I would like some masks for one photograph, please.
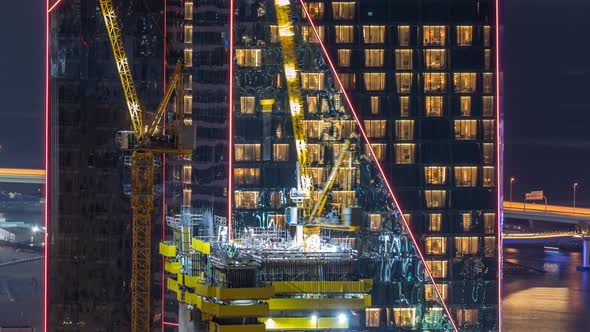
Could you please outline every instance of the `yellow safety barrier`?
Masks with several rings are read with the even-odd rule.
[[[269,299],[274,295],[274,291],[272,287],[248,288],[221,288],[214,286],[210,286],[199,284],[195,288],[195,293],[200,296],[219,299],[220,300],[238,300],[242,299],[246,300]]]
[[[312,293],[366,293],[371,291],[372,287],[372,279],[364,279],[366,280],[352,281],[298,281],[276,282],[272,283],[276,294]]]
[[[160,254],[166,257],[175,257],[176,255],[176,246],[172,244],[168,244],[163,242],[160,242],[159,245],[159,254]]]
[[[177,279],[179,283],[179,284],[192,288],[198,287],[197,286],[202,279],[202,277],[200,276],[191,276],[179,273],[177,275]]]
[[[165,271],[172,273],[179,273],[181,270],[181,263],[179,262],[171,262],[167,260],[165,261],[165,265],[164,267]]]
[[[267,330],[291,330],[314,329],[348,329],[350,325],[348,316],[344,318],[334,317],[274,317],[270,318],[265,318],[261,319],[265,324]]]
[[[198,302],[197,304],[200,310],[205,313],[218,317],[264,317],[269,315],[269,305],[266,303],[250,305],[226,305],[207,302],[202,300],[199,306]]]
[[[210,253],[210,243],[206,242],[193,238],[191,242],[191,248],[192,248],[197,251],[207,255],[211,254]]]
[[[167,289],[175,292],[179,292],[179,286],[177,281],[173,279],[169,278],[167,278]]]
[[[311,298],[310,299],[290,298],[273,298],[268,301],[270,310],[274,311],[279,310],[362,310],[371,305],[371,299],[370,295],[367,295],[362,298],[319,298],[315,299]]]

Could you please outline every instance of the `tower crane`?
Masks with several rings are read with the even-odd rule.
[[[144,113],[141,107],[133,79],[127,55],[123,43],[121,31],[113,4],[111,0],[99,0],[101,10],[123,90],[131,122],[131,131],[118,131],[116,139],[122,149],[132,151],[131,176],[132,244],[131,301],[131,332],[147,332],[150,328],[150,300],[151,220],[153,203],[154,154],[188,155],[192,153],[192,128],[185,125],[183,110],[182,62],[177,64],[163,97],[151,121],[144,121]],[[160,124],[166,111],[170,98],[176,92],[175,105],[175,115],[167,134]]]

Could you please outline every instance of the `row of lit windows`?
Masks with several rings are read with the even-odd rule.
[[[447,194],[447,190],[424,190],[424,194],[425,204],[427,208],[432,209],[443,209],[447,208],[449,204]],[[488,168],[484,168],[484,178],[482,184],[483,187],[494,187],[495,176],[493,167]]]
[[[445,26],[422,26],[422,45],[428,47],[441,47],[446,46],[449,27]],[[385,38],[386,26],[382,25],[366,25],[361,27],[362,33],[362,42],[366,44],[385,44]],[[351,25],[334,25],[334,40],[336,43],[347,44],[355,42],[355,26]],[[456,45],[462,47],[473,45],[474,26],[455,26]],[[412,28],[409,26],[398,26],[397,31],[398,45],[406,47],[410,45]],[[307,25],[301,25],[301,41],[308,43],[317,43],[318,41],[315,33],[311,27]],[[491,47],[491,28],[487,26],[482,27],[483,41],[483,47]],[[277,43],[280,41],[279,36],[279,28],[275,25],[270,25],[271,42]],[[325,26],[321,25],[317,25],[315,29],[323,42],[325,39]]]
[[[433,233],[437,233],[442,231],[443,217],[441,213],[432,213],[427,216],[427,228],[428,232]],[[496,224],[495,213],[483,213],[482,217],[483,223],[483,228],[484,234],[496,234]],[[476,223],[473,213],[469,212],[462,212],[459,217],[460,217],[460,229],[464,232],[472,232],[473,227]]]
[[[458,236],[450,238],[454,240],[454,246],[455,248],[454,257],[461,257],[471,255],[478,255],[483,250],[484,257],[494,257],[496,253],[496,238],[492,236],[488,237],[483,237],[483,243],[480,237],[470,236]],[[444,237],[425,237],[424,243],[425,255],[440,256],[447,254],[448,237]]]
[[[377,328],[382,327],[415,329],[422,325],[424,327],[420,318],[420,311],[413,307],[406,308],[366,308],[365,315],[365,323],[366,327],[373,327]],[[479,320],[479,309],[473,308],[463,308],[455,310],[455,323],[460,327],[466,327],[475,326]],[[424,319],[425,324],[430,324],[427,322],[432,322],[432,328],[437,328],[435,322],[441,321],[443,315],[441,307],[425,308]],[[425,293],[425,300],[431,302],[438,301],[438,297],[434,285],[426,284],[424,289]],[[443,299],[447,298],[448,284],[437,284]]]
[[[479,172],[476,166],[458,166],[454,168],[455,184],[458,187],[472,187],[477,185]],[[234,144],[235,160],[239,162],[246,162],[261,161],[261,145],[257,143],[243,144]],[[394,162],[397,164],[414,164],[416,161],[416,144],[412,143],[393,143]],[[440,166],[427,166],[424,171],[426,184],[446,184],[446,180],[447,174],[446,167]],[[324,148],[319,144],[312,143],[307,145],[307,154],[309,162],[324,164]],[[289,161],[289,144],[273,144],[273,161]],[[382,161],[386,159],[388,147],[392,144],[378,143],[370,143],[376,159]],[[493,143],[482,143],[482,162],[489,164],[494,162],[494,154]],[[490,166],[484,166],[481,173],[482,183],[485,186],[492,186],[493,175]],[[343,144],[332,144],[333,154],[333,159],[337,158],[338,152],[342,147]],[[365,148],[365,152],[369,153],[370,150]]]
[[[337,172],[334,183],[335,188],[339,188],[341,190],[348,191],[352,190],[353,186],[359,184],[359,172],[357,168],[349,167],[341,167]],[[249,167],[245,168],[239,167],[234,169],[234,183],[238,186],[252,186],[261,184],[261,173],[260,168],[254,167]],[[312,185],[317,189],[321,188],[326,183],[328,170],[323,167],[309,167]]]
[[[455,166],[454,169],[455,187],[474,187],[478,185],[478,174],[481,174],[485,186],[489,186],[490,179],[493,179],[493,167],[489,166],[483,166],[480,173],[478,166]],[[425,166],[424,168],[425,184],[440,185],[446,184],[447,180],[447,166]],[[484,144],[484,149],[492,149],[492,144],[488,144],[487,148]],[[484,156],[488,151],[484,151]]]
[[[234,203],[236,209],[257,209],[261,207],[261,193],[258,191],[236,191],[234,194]],[[347,190],[335,190],[331,192],[331,201],[335,204],[340,204],[344,206],[353,206],[357,204],[356,193],[355,191]],[[279,208],[284,202],[285,198],[281,192],[276,192],[276,197],[274,202],[271,194],[271,208]],[[321,191],[315,191],[311,193],[312,201],[318,201],[321,194]]]

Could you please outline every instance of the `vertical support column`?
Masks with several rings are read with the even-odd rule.
[[[582,239],[583,243],[582,260],[582,265],[577,267],[578,272],[579,271],[590,271],[590,237],[583,237]]]

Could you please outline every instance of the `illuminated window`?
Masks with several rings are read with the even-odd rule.
[[[483,139],[486,140],[493,140],[495,136],[495,127],[494,125],[495,121],[493,120],[482,120],[483,132]]]
[[[349,150],[345,150],[345,144],[341,143],[334,143],[333,145],[332,143],[333,155],[333,160],[335,160],[340,156],[341,150],[344,155],[345,153],[344,160],[348,160],[351,156],[351,153],[353,153]]]
[[[455,120],[454,122],[455,140],[472,140],[476,139],[477,135],[477,120]]]
[[[365,66],[368,67],[382,67],[384,62],[384,50],[382,49],[366,49],[365,52]]]
[[[409,115],[410,104],[410,100],[408,96],[401,96],[399,97],[400,107],[400,117],[408,117]]]
[[[240,112],[243,114],[254,114],[255,110],[255,97],[253,96],[241,96],[240,99]]]
[[[336,20],[350,20],[354,19],[355,13],[355,2],[333,2],[332,5],[333,14],[333,18]]]
[[[399,46],[409,46],[410,42],[410,27],[408,26],[399,26],[398,29],[398,34]]]
[[[332,192],[333,196],[332,202],[336,204],[341,204],[345,206],[351,206],[356,204],[356,199],[355,195],[357,193],[354,191],[334,191]]]
[[[473,166],[463,166],[459,167],[455,167],[455,187],[475,187],[477,184],[477,167]]]
[[[493,143],[484,143],[482,144],[483,148],[483,153],[482,151],[483,157],[483,162],[486,163],[493,163],[494,161],[494,148]]]
[[[425,240],[425,251],[427,255],[442,255],[446,254],[446,237],[426,237]]]
[[[446,73],[424,73],[424,93],[433,92],[446,92]]]
[[[259,204],[259,191],[235,191],[235,209],[254,209],[258,208]]]
[[[324,88],[324,73],[301,73],[301,85],[302,89],[309,90],[323,90]]]
[[[184,51],[184,66],[187,67],[192,67],[192,57],[193,51],[192,53],[192,48],[185,48]]]
[[[446,68],[446,50],[442,49],[425,49],[424,52],[424,63],[426,69],[431,69],[438,70]]]
[[[378,96],[371,96],[370,99],[370,104],[371,114],[379,114],[380,112],[380,97]]]
[[[303,129],[307,138],[318,139],[319,139],[323,131],[323,124],[322,120],[303,120]]]
[[[425,111],[426,116],[431,117],[438,117],[442,116],[443,110],[443,97],[441,96],[426,96],[425,99]]]
[[[235,156],[235,161],[260,161],[261,157],[260,144],[234,144]]]
[[[483,169],[483,181],[482,185],[485,187],[493,187],[495,184],[495,176],[494,167],[492,166],[484,166]]]
[[[262,58],[262,54],[260,49],[236,49],[236,54],[237,64],[241,66],[252,67],[261,67]]]
[[[356,128],[356,124],[355,120],[339,120],[341,121],[337,121],[334,125],[334,129],[336,132],[340,131],[340,137],[345,138],[350,138],[353,133],[355,133]]]
[[[369,218],[370,230],[371,231],[377,232],[381,230],[381,215],[379,214],[369,214]]]
[[[484,47],[490,47],[491,43],[491,27],[489,26],[484,26],[483,29],[483,41]]]
[[[471,114],[471,97],[469,96],[461,96],[460,99],[460,107],[461,115],[464,116],[470,116]]]
[[[318,103],[317,96],[313,96],[309,95],[306,97],[307,101],[307,112],[311,114],[314,114],[318,112]]]
[[[234,168],[234,180],[236,185],[256,185],[260,184],[260,168]]]
[[[484,237],[484,253],[485,257],[495,257],[496,253],[496,238],[494,237],[486,236],[488,237]]]
[[[351,51],[350,49],[338,49],[338,65],[343,68],[350,67]]]
[[[345,90],[348,91],[353,90],[356,86],[356,75],[353,73],[339,73],[338,75]]]
[[[386,120],[365,120],[364,123],[366,133],[368,137],[375,138],[381,138],[385,137],[386,129]]]
[[[394,144],[395,160],[396,164],[413,164],[415,161],[415,144]]]
[[[279,35],[279,30],[277,25],[271,25],[269,26],[270,32],[270,42],[273,43],[278,43],[280,42]]]
[[[425,284],[424,287],[425,301],[430,302],[436,302],[440,301],[434,285],[432,284]],[[437,284],[440,293],[443,300],[444,301],[446,301],[447,297],[448,289],[448,285],[446,284]]]
[[[289,144],[273,144],[273,160],[276,161],[288,161],[289,159]]]
[[[478,309],[457,309],[456,321],[457,323],[460,327],[464,327],[473,326],[477,324],[479,319],[479,317],[478,319],[479,313]]]
[[[409,93],[411,92],[412,82],[412,73],[396,73],[396,77],[397,91],[399,93]]]
[[[473,28],[472,26],[457,26],[456,29],[457,45],[460,46],[471,46],[472,44]]]
[[[496,232],[496,222],[495,213],[484,213],[483,215],[484,229],[484,233],[487,234],[495,234]]]
[[[318,43],[317,37],[316,36],[313,30],[310,26],[301,26],[301,31],[302,41],[306,43]],[[318,34],[322,40],[323,42],[324,38],[324,26],[316,26],[316,27]]]
[[[385,86],[385,73],[364,73],[364,77],[365,89],[368,91],[380,91],[384,90]]]
[[[364,43],[368,44],[379,43],[384,43],[385,39],[384,37],[385,35],[385,26],[363,26],[363,39]]]
[[[471,231],[472,223],[472,213],[470,212],[465,212],[460,214],[461,218],[461,223],[462,231],[465,232],[469,232]]]
[[[393,314],[395,326],[405,328],[416,328],[416,308],[393,308]]]
[[[430,270],[432,274],[433,278],[446,278],[447,276],[447,270],[448,262],[445,260],[436,260],[434,261],[426,261],[426,263]]]
[[[443,208],[447,206],[446,195],[446,190],[424,190],[425,198],[427,208]]]
[[[446,38],[446,26],[423,26],[423,46],[444,46]]]
[[[274,225],[276,225],[278,229],[284,229],[285,227],[285,215],[283,214],[269,214],[268,217],[268,223],[271,228]]]
[[[193,16],[193,2],[191,1],[186,1],[184,5],[184,19],[187,20],[192,20]]]
[[[385,159],[386,155],[386,146],[387,145],[383,144],[372,143],[371,145],[375,154],[376,159],[380,161],[382,161]],[[366,150],[368,155],[370,155],[368,147]]]
[[[424,168],[425,180],[426,184],[436,185],[445,184],[446,182],[446,167],[432,166],[425,166]]]
[[[354,30],[353,26],[347,26],[349,25],[345,26],[335,26],[335,39],[336,43],[353,43],[354,41]]]
[[[483,96],[482,99],[483,108],[482,115],[485,117],[492,117],[494,114],[494,97],[490,96]]]
[[[491,73],[483,73],[483,92],[486,93],[492,93],[493,91],[494,80],[493,79],[493,74]]]
[[[271,193],[270,191],[269,204],[270,208],[275,209],[276,209],[280,208],[285,200],[282,192],[278,191],[272,191]]]
[[[184,113],[187,114],[192,114],[192,99],[193,101],[192,95],[184,95]]]
[[[396,120],[395,123],[395,129],[396,139],[399,140],[410,140],[414,139],[414,120]]]
[[[454,73],[454,85],[456,93],[472,93],[476,91],[476,73]]]
[[[353,185],[357,183],[356,168],[350,167],[342,167],[337,171],[337,176],[335,182],[341,190],[347,191],[351,190]]]
[[[183,165],[182,170],[182,183],[187,184],[191,184],[192,180],[192,169],[191,165]]]
[[[484,52],[484,69],[488,70],[491,69],[491,50],[489,49],[485,49]]]
[[[479,237],[455,237],[455,253],[457,257],[461,257],[467,255],[474,255],[478,253],[479,241]]]
[[[187,43],[192,43],[193,29],[192,25],[188,24],[187,23],[184,27],[184,42]]]
[[[308,11],[311,18],[315,20],[320,19],[323,17],[324,13],[324,3],[322,2],[306,2],[306,6],[307,10]],[[302,16],[305,20],[308,17],[302,7]]]
[[[317,144],[308,144],[307,146],[308,160],[312,163],[318,163],[322,164],[324,161],[324,150],[321,145]]]
[[[413,68],[412,55],[412,50],[409,50],[406,49],[402,50],[395,50],[395,54],[396,68],[398,70],[410,70]]]
[[[434,213],[429,215],[428,224],[428,231],[431,232],[439,232],[441,231],[442,221],[442,215],[439,213]]]

